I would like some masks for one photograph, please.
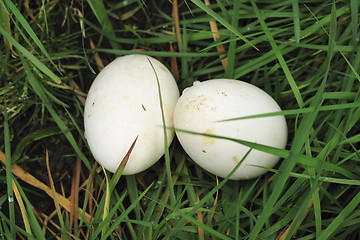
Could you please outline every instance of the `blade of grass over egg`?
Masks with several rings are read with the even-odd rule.
[[[264,117],[281,116],[297,115],[301,114],[310,113],[314,112],[316,109],[315,107],[309,107],[307,108],[293,109],[287,110],[283,110],[278,112],[274,112],[254,115],[228,119],[220,120],[218,122],[232,121],[249,119],[256,118]],[[359,107],[359,103],[357,102],[353,102],[355,103],[347,103],[334,105],[320,106],[318,109],[320,112],[327,111],[332,111],[344,109],[355,109]]]
[[[171,173],[171,169],[169,149],[169,142],[167,136],[167,132],[168,128],[167,128],[165,119],[163,102],[162,97],[160,82],[158,78],[158,76],[154,67],[149,58],[148,60],[150,65],[154,72],[157,84],[159,100],[160,107],[163,126],[164,147],[165,157],[165,165],[167,173],[167,177],[168,185],[170,196],[170,202],[173,207],[175,204],[175,195],[173,189],[174,185],[173,184]]]
[[[231,138],[217,135],[201,133],[180,129],[175,129],[176,131],[181,132],[197,135],[227,140],[235,142],[246,146],[250,148],[265,152],[285,159],[289,159],[292,155],[291,150],[282,149],[269,146],[265,145],[238,139]],[[298,154],[293,161],[297,162],[305,166],[313,167],[317,167],[323,162],[319,162],[313,157],[301,154]],[[324,168],[329,171],[333,171],[338,173],[351,179],[357,178],[356,175],[345,169],[336,165],[331,163],[326,162],[322,164],[324,164]],[[287,162],[288,160],[284,161]]]

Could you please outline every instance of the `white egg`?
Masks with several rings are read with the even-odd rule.
[[[164,137],[162,116],[156,75],[149,61],[151,61],[159,80],[163,104],[166,127],[173,127],[173,111],[179,96],[178,88],[174,78],[168,69],[156,59],[143,55],[128,55],[116,59],[105,67],[94,80],[87,96],[84,113],[85,136],[94,158],[106,169],[114,173],[134,141],[138,137],[137,141],[124,170],[123,174],[128,175],[138,173],[148,168],[158,161],[164,153]],[[167,137],[170,144],[174,137],[174,131],[167,130]]]
[[[287,125],[284,116],[278,116],[255,118],[242,120],[219,122],[222,120],[272,112],[282,111],[275,100],[262,90],[255,86],[245,82],[237,80],[223,79],[216,79],[202,82],[195,82],[193,86],[185,89],[178,101],[174,113],[174,127],[178,129],[239,139],[279,148],[285,148],[287,140]],[[244,157],[250,148],[233,141],[175,131],[180,143],[188,155],[202,168],[215,175],[222,177],[226,177]],[[271,168],[279,161],[278,157],[258,150],[252,149],[250,153],[242,163],[236,172],[232,175],[231,179],[241,180],[254,178],[266,172],[264,169],[256,166]]]

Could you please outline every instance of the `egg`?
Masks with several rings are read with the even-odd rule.
[[[242,81],[229,79],[215,79],[202,82],[195,82],[193,86],[184,90],[176,105],[174,113],[174,125],[175,129],[183,130],[244,140],[283,149],[286,145],[287,141],[287,124],[284,116],[261,117],[241,120],[227,121],[222,120],[254,115],[281,111],[280,107],[272,97],[258,87]],[[176,131],[177,137],[181,145],[192,160],[204,169],[213,174],[225,178],[245,156],[251,148],[229,140]],[[254,178],[263,174],[267,171],[260,167],[273,168],[278,161],[279,157],[258,150],[252,149],[240,166],[230,179],[237,180],[242,180]]]
[[[84,120],[85,136],[94,158],[107,170],[115,172],[137,137],[137,140],[123,172],[124,175],[136,174],[148,168],[158,161],[164,153],[164,131],[158,86],[156,74],[160,85],[165,123],[166,127],[173,127],[173,112],[179,96],[179,91],[175,79],[167,68],[159,61],[151,57],[143,55],[128,55],[117,58],[105,67],[94,80],[88,92],[84,112]],[[174,137],[174,130],[167,130],[166,135],[170,145]]]

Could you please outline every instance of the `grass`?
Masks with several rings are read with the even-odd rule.
[[[360,239],[360,154],[359,149],[360,89],[359,4],[358,0],[342,1],[233,1],[135,1],[34,1],[0,0],[0,33],[2,37],[0,45],[0,92],[1,126],[0,157],[2,164],[0,171],[0,239],[254,239]],[[237,139],[226,139],[282,157],[277,167],[257,179],[238,181],[217,178],[201,169],[186,155],[176,140],[171,144],[165,157],[149,169],[134,176],[121,176],[122,166],[115,175],[102,170],[92,157],[83,134],[83,106],[86,93],[97,73],[114,58],[128,54],[144,54],[156,57],[169,67],[176,78],[180,90],[192,85],[193,81],[220,78],[234,78],[249,82],[265,90],[279,103],[284,111],[265,115],[285,115],[289,128],[289,140],[285,151]]]

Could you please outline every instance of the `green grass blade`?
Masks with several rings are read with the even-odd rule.
[[[147,192],[151,189],[153,184],[150,184],[139,196],[136,201],[126,208],[125,210],[118,218],[114,220],[108,230],[103,236],[104,239],[107,239],[113,232],[118,226],[128,215],[135,207],[139,202],[142,198],[143,199]],[[115,208],[115,210],[118,210],[118,208]]]
[[[311,35],[323,27],[330,23],[331,16],[330,14],[326,15],[322,18],[321,19],[317,19],[317,18],[308,6],[304,5],[311,14],[315,17],[316,21],[316,22],[305,29],[301,31],[301,39],[311,36]],[[343,15],[348,13],[350,9],[347,5],[346,5],[337,9],[335,15],[336,13],[336,17],[339,17]]]
[[[66,124],[57,113],[51,103],[48,97],[44,88],[38,80],[36,79],[31,70],[25,59],[21,56],[22,60],[22,63],[24,67],[27,72],[27,79],[32,87],[33,89],[40,98],[48,111],[56,123],[59,128],[68,140],[71,145],[75,151],[79,156],[88,169],[91,169],[91,165],[86,157],[79,148],[75,139]]]
[[[103,1],[101,0],[87,0],[88,3],[91,8],[97,19],[101,25],[103,29],[107,34],[113,38],[116,38],[114,29],[113,28],[110,19],[108,15]],[[117,42],[113,41],[110,39],[110,43],[113,49],[119,49],[119,44],[118,46]]]
[[[303,108],[304,102],[298,87],[285,60],[281,51],[275,42],[273,37],[270,31],[262,17],[262,16],[254,0],[251,0],[252,5],[256,15],[264,32],[268,39],[273,51],[276,56],[278,61],[282,68],[295,97],[299,106]]]
[[[12,164],[11,153],[11,145],[10,134],[8,118],[7,110],[6,107],[4,111],[3,109],[4,121],[4,139],[5,149],[6,165],[5,163],[6,173],[7,196],[9,211],[10,225],[10,229],[9,229],[11,237],[11,239],[15,239],[15,233],[16,235],[15,226],[15,203],[14,194],[12,184],[13,177],[11,168]]]
[[[255,45],[254,45],[241,34],[239,30],[235,27],[226,21],[226,20],[216,13],[214,11],[201,1],[199,0],[193,0],[191,1],[203,10],[213,18],[225,27],[231,32],[242,39],[243,41],[251,46],[257,50],[258,50]],[[237,1],[239,0],[235,0]]]
[[[131,202],[135,202],[139,191],[137,185],[136,179],[134,175],[127,175],[126,177],[125,175],[127,186],[127,190],[129,194],[129,197]],[[140,207],[138,204],[135,208],[135,215],[136,219],[140,219],[141,218]]]
[[[234,77],[234,73],[236,57],[236,50],[237,38],[233,33],[230,37],[230,41],[227,53],[227,67],[225,73],[225,78],[228,78],[233,79]],[[234,13],[233,13],[231,25],[235,27],[236,27],[238,22],[239,16],[240,1],[236,0],[234,4]]]
[[[164,147],[165,157],[165,163],[167,174],[168,187],[169,189],[171,206],[175,206],[175,195],[173,190],[174,186],[174,184],[172,180],[171,167],[169,149],[169,143],[168,139],[167,134],[168,129],[166,124],[164,112],[164,107],[162,97],[160,82],[158,78],[158,76],[154,67],[149,58],[148,60],[150,65],[153,70],[154,73],[156,78],[158,91],[159,101],[163,126]]]
[[[246,158],[251,151],[252,150],[251,148],[228,175],[226,178],[225,178],[217,185],[210,191],[194,206],[189,210],[188,215],[191,216],[195,214],[214,194],[225,184],[236,171],[241,165],[241,164]],[[185,222],[185,220],[190,220],[191,218],[187,217],[189,218],[179,220],[176,225],[172,228],[168,235],[163,240],[170,239],[174,236],[175,236],[178,230]]]
[[[304,115],[304,116],[296,133],[294,139],[293,144],[290,150],[290,155],[289,157],[280,168],[280,172],[279,176],[275,179],[274,184],[276,187],[268,201],[265,205],[261,216],[255,226],[253,230],[253,234],[250,239],[255,240],[260,232],[265,223],[266,219],[272,215],[272,208],[275,204],[282,191],[289,176],[290,172],[295,166],[295,161],[294,161],[301,151],[305,142],[306,142],[315,120],[319,112],[319,109],[322,104],[327,79],[330,67],[332,56],[333,56],[331,46],[334,46],[329,43],[329,52],[325,65],[327,70],[313,100],[310,104],[311,107],[315,107],[316,111],[312,113]],[[254,7],[256,8],[256,5],[254,1],[252,1]],[[329,42],[333,41],[329,38]]]
[[[39,48],[44,55],[52,65],[56,68],[57,68],[55,64],[52,60],[49,54],[39,38],[38,38],[36,34],[22,14],[20,12],[16,6],[15,6],[11,0],[3,0],[7,5],[14,15],[14,16],[19,22],[31,38]]]
[[[285,163],[287,163],[288,159],[292,157],[292,153],[291,150],[282,149],[260,144],[239,139],[237,139],[221,136],[201,133],[189,131],[181,129],[175,129],[176,131],[181,132],[198,135],[215,138],[227,140],[235,142],[251,148],[271,154],[282,158],[286,159]],[[356,175],[346,170],[341,167],[331,163],[325,162],[325,163],[317,161],[317,159],[313,157],[305,155],[299,154],[293,160],[305,166],[318,168],[320,165],[318,164],[324,164],[324,169],[331,171],[336,172],[348,177],[348,178],[352,179],[356,178]]]
[[[218,52],[207,52],[203,53],[191,52],[177,52],[171,53],[173,52],[153,51],[137,51],[131,50],[111,49],[99,49],[101,48],[94,50],[98,52],[109,53],[121,56],[121,55],[136,54],[144,54],[149,56],[158,57],[156,56],[163,57],[190,57],[188,58],[195,57],[203,57],[218,56]]]
[[[1,26],[0,27],[0,34],[1,34],[14,46],[19,50],[21,54],[22,54],[30,61],[41,71],[56,83],[61,83],[61,81],[57,75],[56,75],[47,67],[37,58],[19,43]]]
[[[16,166],[12,166],[12,179],[6,179],[11,167],[4,164],[0,171],[0,239],[21,239],[40,239],[66,237],[77,239],[197,239],[201,240],[230,239],[355,239],[359,232],[360,218],[359,205],[360,170],[359,133],[360,107],[359,70],[360,62],[359,27],[359,1],[275,1],[210,0],[210,4],[201,0],[180,2],[178,7],[183,47],[181,52],[170,49],[177,41],[171,9],[173,2],[165,0],[154,1],[132,0],[118,2],[99,0],[75,1],[44,1],[0,0],[0,56],[0,110],[8,116],[1,115],[0,126],[3,139],[0,144],[0,158],[5,159],[4,152],[10,153],[8,158],[34,177],[44,180],[43,150],[47,149],[62,161],[51,163],[56,188],[63,186],[63,194],[72,197],[71,203],[80,213],[80,217],[64,210],[57,218],[53,202],[36,186],[28,188],[24,180],[17,180]],[[273,96],[283,110],[271,113],[239,115],[231,119],[217,118],[237,124],[246,119],[285,116],[289,129],[287,149],[280,149],[239,139],[190,131],[183,134],[195,134],[216,139],[277,156],[282,159],[272,168],[258,167],[268,172],[255,179],[240,181],[227,181],[204,170],[184,150],[176,139],[167,150],[165,161],[159,161],[149,169],[134,176],[122,176],[125,160],[114,175],[106,172],[108,179],[106,186],[103,173],[97,163],[93,167],[87,158],[91,156],[83,131],[83,101],[95,75],[91,71],[109,63],[114,57],[129,54],[143,54],[155,57],[169,68],[176,62],[179,75],[177,82],[180,90],[190,86],[194,81],[221,78],[233,78],[254,84]],[[61,165],[73,159],[78,163],[79,156],[84,164],[74,175]],[[11,180],[14,194],[14,214],[10,213],[7,190]],[[209,21],[216,21],[220,38],[215,42]],[[217,49],[221,45],[226,48],[220,55],[228,59],[225,72]],[[51,205],[42,208],[49,200]]]
[[[359,13],[359,1],[357,0],[350,0],[351,18],[352,36],[352,40],[353,44],[359,43],[360,40],[358,34],[358,29],[359,21],[358,17]]]
[[[108,230],[109,226],[111,226],[111,222],[115,215],[119,209],[126,196],[126,191],[125,193],[121,195],[121,196],[116,202],[112,208],[107,210],[108,212],[105,218],[101,220],[92,234],[90,238],[92,240],[99,239],[98,235],[101,233],[104,235],[107,232],[102,230],[104,229]],[[100,203],[99,204],[99,208],[96,210],[100,211],[105,209],[103,209],[104,207],[106,195]]]
[[[323,28],[326,33],[331,41],[333,41],[334,37],[335,36],[331,36],[332,34],[327,32],[323,24],[326,23],[330,22],[330,23],[334,21],[334,18],[336,18],[348,12],[349,10],[349,8],[345,8],[343,7],[337,10],[335,9],[335,13],[323,18],[322,20],[318,20],[318,19],[314,14],[308,7],[308,9],[313,15],[316,20],[317,20],[316,28]],[[359,75],[357,70],[358,68],[358,66],[353,66],[345,55],[340,50],[340,53],[348,65],[354,75],[359,82],[360,80],[360,75]],[[336,43],[334,42],[329,43],[334,46],[331,46],[331,51],[335,51],[333,50]],[[357,47],[358,52],[359,51],[359,47]],[[335,6],[333,2],[333,9],[334,7]],[[331,29],[329,30],[333,32],[333,30]],[[323,20],[326,19],[326,21]]]
[[[106,224],[102,227],[101,228],[99,227],[98,229],[101,229],[101,238],[103,238],[103,236],[109,227],[110,223],[110,221],[105,221],[105,220],[109,215],[110,202],[110,198],[111,194],[109,184],[108,177],[105,169],[103,167],[105,182],[105,190],[104,201],[102,217],[102,223],[106,223],[107,222],[109,224]]]
[[[360,192],[356,194],[356,195],[344,208],[338,215],[320,235],[317,239],[320,240],[325,240],[330,239],[332,235],[337,230],[341,229],[341,227],[344,221],[355,209],[360,203]]]
[[[298,0],[291,0],[293,13],[294,32],[295,42],[298,43],[300,42],[300,18],[299,5]]]
[[[28,221],[30,224],[35,236],[36,236],[36,239],[43,240],[45,240],[46,239],[44,235],[41,227],[35,215],[33,210],[33,206],[31,204],[22,187],[19,182],[15,179],[14,180],[14,181],[17,186],[26,206],[27,211]]]
[[[287,110],[283,110],[278,112],[274,112],[254,115],[241,117],[237,118],[233,118],[229,119],[219,120],[219,122],[228,121],[232,121],[249,119],[256,118],[264,117],[281,116],[297,115],[301,114],[310,113],[314,112],[317,109],[314,107],[309,107],[307,108],[291,109]],[[348,103],[333,105],[324,106],[320,106],[318,110],[321,112],[326,111],[333,111],[345,109],[355,109],[359,107],[360,106],[360,102],[358,101],[359,102]]]

